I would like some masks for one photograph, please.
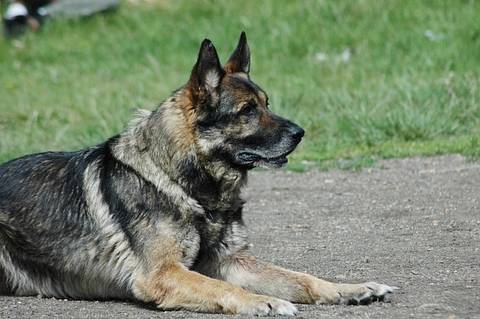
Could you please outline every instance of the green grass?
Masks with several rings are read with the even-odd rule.
[[[307,131],[303,144],[291,159],[290,169],[303,170],[308,166],[354,168],[369,165],[379,158],[456,153],[480,156],[480,44],[479,1],[434,0],[430,1],[411,0],[381,1],[374,0],[314,1],[271,0],[267,1],[206,1],[158,1],[154,4],[124,5],[115,13],[74,21],[50,21],[41,33],[31,34],[15,42],[0,40],[0,162],[28,153],[46,150],[72,150],[95,144],[122,130],[136,107],[152,108],[187,80],[201,41],[204,37],[212,38],[224,62],[233,49],[241,30],[246,30],[252,52],[252,78],[270,94],[272,110],[301,124]],[[350,60],[343,62],[337,57],[348,48],[352,52]],[[321,52],[330,58],[320,62],[315,56]],[[429,32],[439,39],[432,41],[426,36]]]

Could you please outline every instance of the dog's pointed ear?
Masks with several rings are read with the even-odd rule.
[[[197,61],[192,71],[189,83],[191,89],[195,92],[207,92],[212,93],[220,84],[225,72],[221,66],[218,55],[214,46],[210,40],[206,39],[202,43],[199,52]]]
[[[248,45],[246,36],[245,32],[242,32],[238,43],[237,47],[229,59],[224,68],[227,73],[234,73],[238,72],[249,73],[250,69],[250,50]]]

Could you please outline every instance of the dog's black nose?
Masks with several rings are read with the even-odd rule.
[[[304,136],[305,132],[301,127],[297,126],[296,125],[292,131],[292,134],[295,139],[300,139]]]
[[[305,131],[301,128],[299,126],[299,128],[295,134],[295,137],[300,138],[301,138],[305,135]]]

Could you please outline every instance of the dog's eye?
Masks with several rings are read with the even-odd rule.
[[[256,104],[252,102],[253,103],[249,103],[246,105],[240,110],[240,114],[243,115],[251,115],[255,112],[256,106]]]

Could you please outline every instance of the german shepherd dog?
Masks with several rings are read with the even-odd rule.
[[[382,298],[393,291],[393,287],[372,282],[357,284],[336,284],[305,274],[284,269],[258,260],[249,253],[242,213],[241,187],[245,185],[248,171],[256,166],[279,167],[287,162],[287,157],[302,139],[305,131],[295,124],[270,112],[267,94],[249,78],[250,53],[245,34],[242,33],[237,47],[226,64],[222,67],[212,42],[206,38],[202,43],[188,83],[176,91],[154,111],[142,111],[123,133],[99,145],[75,152],[52,152],[30,155],[0,165],[0,285],[5,292],[17,295],[33,295],[80,299],[121,299],[152,303],[162,309],[186,309],[192,311],[258,315],[293,315],[298,311],[292,303],[341,304],[365,304]]]

